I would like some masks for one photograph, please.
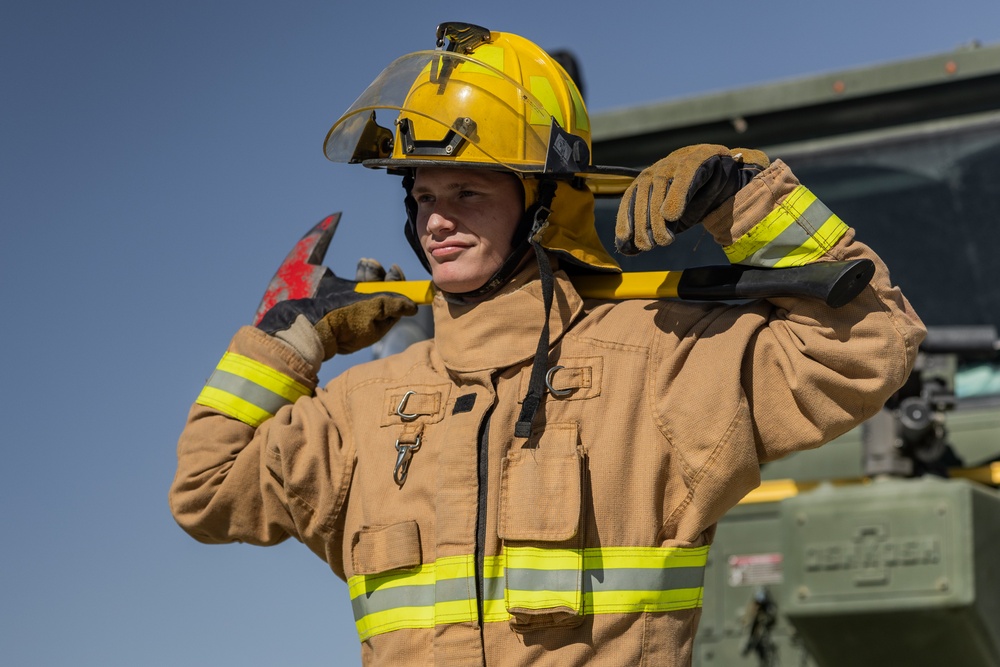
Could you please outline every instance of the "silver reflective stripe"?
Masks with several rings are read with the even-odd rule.
[[[581,577],[584,573],[580,570],[545,570],[514,568],[506,568],[506,579],[507,589],[535,591],[578,591],[581,587]]]
[[[584,593],[613,591],[664,590],[699,588],[703,586],[704,576],[704,567],[672,567],[663,569],[643,568],[593,569],[582,571]],[[579,589],[580,571],[566,570],[540,570],[507,568],[506,573],[507,589],[528,590],[573,591]]]
[[[447,602],[463,600],[471,600],[475,598],[475,588],[473,578],[442,579],[433,584],[409,586],[400,586],[375,590],[355,597],[351,602],[355,620],[357,621],[370,614],[402,607],[432,606],[438,602]]]
[[[502,574],[499,576],[486,578],[484,581],[484,600],[500,601],[504,600],[505,580]]]
[[[215,388],[241,398],[273,415],[278,409],[291,402],[287,399],[250,380],[217,368],[207,381],[206,386]]]
[[[792,252],[812,242],[812,235],[807,229],[818,230],[834,215],[830,209],[817,198],[803,211],[799,213],[800,224],[791,224],[762,248],[745,259],[741,263],[764,267],[773,267],[783,260]]]

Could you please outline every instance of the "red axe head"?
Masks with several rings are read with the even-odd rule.
[[[253,322],[255,326],[267,311],[280,301],[313,297],[321,279],[328,269],[321,264],[341,217],[339,211],[323,219],[304,235],[287,256],[271,280],[257,310]]]

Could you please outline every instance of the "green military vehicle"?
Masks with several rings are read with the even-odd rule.
[[[937,56],[602,113],[592,117],[595,162],[642,167],[686,144],[708,143],[759,148],[789,164],[798,177],[885,259],[893,275],[931,331],[910,380],[875,419],[824,447],[763,467],[763,484],[720,522],[705,585],[704,612],[693,663],[702,667],[748,665],[923,665],[1000,666],[1000,463],[1000,190],[1000,46],[974,46]],[[675,245],[623,261],[628,272],[726,263],[720,249],[698,228],[681,235]],[[601,200],[597,216],[603,239],[611,247],[617,200]]]

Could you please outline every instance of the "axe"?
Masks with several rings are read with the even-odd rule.
[[[638,298],[676,298],[684,300],[729,300],[777,297],[808,297],[822,300],[830,307],[837,308],[849,303],[867,286],[875,271],[875,264],[866,258],[841,262],[820,262],[788,268],[761,268],[736,265],[703,266],[681,270],[601,274],[573,277],[574,285],[583,297],[614,300]],[[323,275],[329,270],[322,262],[341,217],[339,211],[321,220],[295,245],[271,280],[254,318],[255,325],[271,307],[283,300],[313,297]],[[433,297],[431,280],[359,282],[354,289],[360,293],[391,292],[405,295],[418,304],[429,304]]]

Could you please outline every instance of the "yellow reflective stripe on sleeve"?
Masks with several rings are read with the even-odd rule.
[[[196,403],[216,410],[256,428],[273,416],[273,414],[246,401],[239,397],[211,386],[206,385],[196,399]]]
[[[731,245],[723,248],[731,263],[775,268],[804,265],[817,260],[843,236],[849,227],[806,188],[800,185],[760,222]]]
[[[273,368],[242,355],[226,352],[196,400],[197,404],[210,407],[250,425],[255,428],[268,419],[282,406],[312,393],[311,389]]]
[[[583,615],[664,611],[699,608],[702,604],[704,572],[709,548],[615,547],[570,550],[521,547],[506,547],[501,555],[483,559],[483,622],[508,622],[512,610],[525,609],[570,608]],[[348,585],[360,641],[399,629],[428,629],[447,623],[477,622],[478,612],[473,556],[446,557],[419,567],[372,575],[356,575],[349,578]]]
[[[242,355],[227,352],[223,357],[217,368],[249,380],[284,398],[289,402],[293,402],[302,396],[306,396],[312,393],[311,389],[280,372],[264,364]]]

